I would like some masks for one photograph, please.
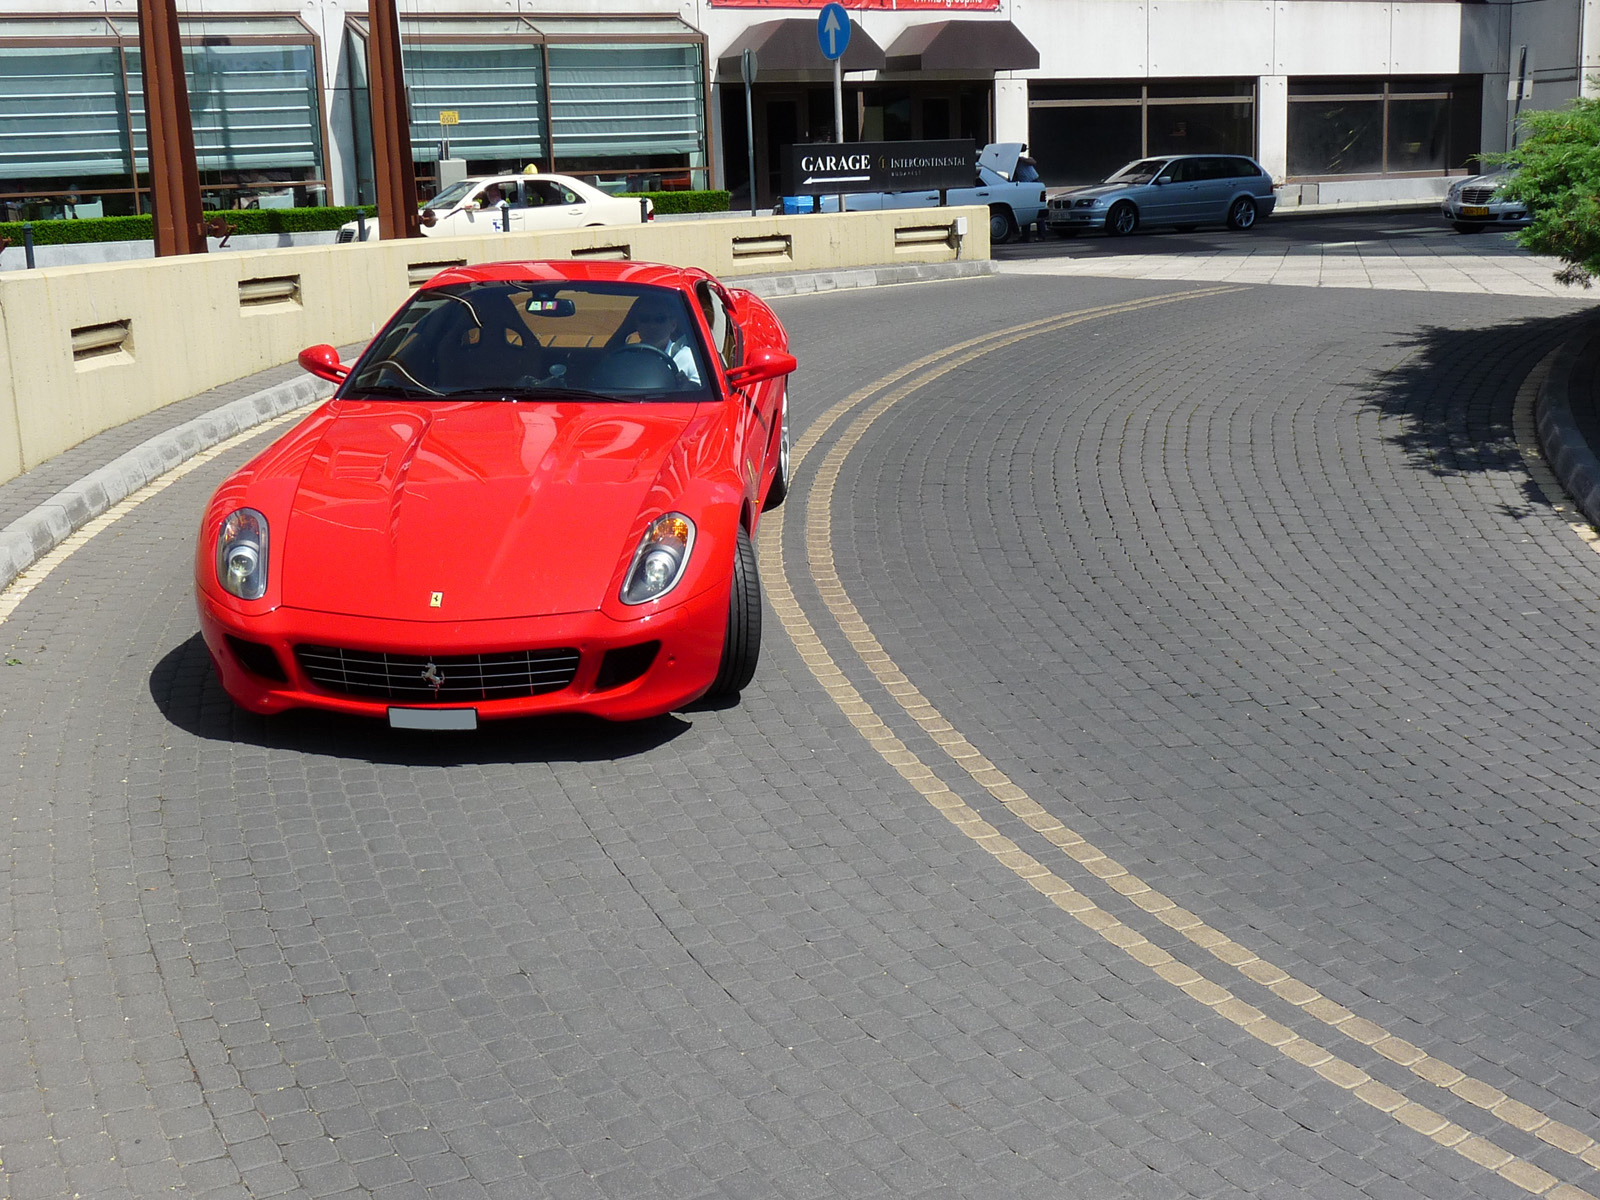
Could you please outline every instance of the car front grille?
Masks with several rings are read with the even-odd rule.
[[[352,242],[355,240],[356,231],[352,229],[347,229],[341,228],[338,232],[336,242],[340,244]]]
[[[410,705],[449,704],[521,698],[563,690],[573,682],[579,663],[579,651],[571,648],[513,651],[484,654],[426,657],[313,645],[299,645],[294,649],[301,668],[317,687],[340,694],[387,700]]]
[[[1480,186],[1464,188],[1460,194],[1461,203],[1471,205],[1486,205],[1493,199],[1496,188]]]

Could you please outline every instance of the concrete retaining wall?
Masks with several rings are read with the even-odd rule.
[[[89,437],[187,396],[294,359],[300,349],[314,343],[346,344],[367,340],[421,279],[446,266],[513,259],[611,257],[699,266],[722,278],[989,257],[988,224],[984,207],[799,216],[743,218],[599,228],[556,233],[509,234],[306,247],[43,269],[0,276],[0,483]],[[946,236],[959,218],[965,221],[965,237]]]

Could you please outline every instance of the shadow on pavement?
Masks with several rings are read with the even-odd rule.
[[[164,655],[149,677],[150,694],[160,712],[175,726],[203,739],[379,763],[412,766],[453,766],[467,763],[562,762],[610,761],[644,753],[675,739],[693,726],[675,715],[628,724],[615,724],[577,715],[488,722],[472,733],[424,733],[391,729],[380,721],[301,709],[267,718],[236,707],[219,684],[202,638],[197,633]]]
[[[1399,365],[1374,377],[1366,404],[1385,417],[1399,420],[1383,431],[1390,441],[1403,449],[1414,467],[1442,475],[1523,469],[1515,434],[1513,408],[1524,380],[1543,358],[1584,326],[1586,314],[1568,316],[1530,318],[1477,328],[1426,327],[1391,348],[1409,352]],[[1523,487],[1531,505],[1544,506],[1544,499],[1530,479]]]

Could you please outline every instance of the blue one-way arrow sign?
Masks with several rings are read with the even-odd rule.
[[[835,2],[826,4],[819,12],[817,31],[819,44],[824,55],[830,62],[839,59],[847,48],[851,34],[851,26],[848,14],[843,5]]]

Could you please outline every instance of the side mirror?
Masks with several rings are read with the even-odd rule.
[[[1154,179],[1153,183],[1158,186],[1166,185],[1172,183],[1172,176],[1162,175]]]
[[[431,206],[423,209],[419,217],[419,223],[424,227],[430,228],[436,225],[438,218]]]
[[[350,373],[350,368],[340,362],[336,348],[330,345],[322,344],[303,349],[298,356],[299,365],[308,372],[319,378],[337,383],[343,382]]]
[[[752,351],[742,364],[727,371],[726,376],[730,387],[742,389],[753,384],[788,375],[797,369],[798,363],[794,356],[784,352],[764,348]]]

